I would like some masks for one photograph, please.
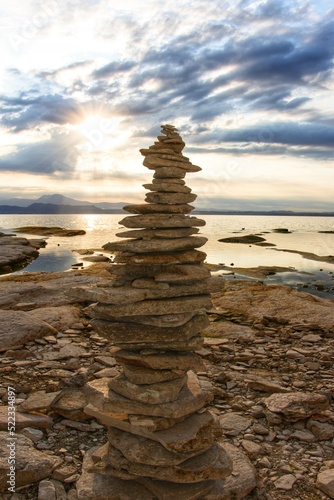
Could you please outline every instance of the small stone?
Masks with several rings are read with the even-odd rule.
[[[225,435],[232,436],[236,436],[242,432],[249,428],[252,422],[251,419],[241,416],[235,413],[228,413],[220,417],[220,423],[223,431]]]
[[[305,430],[297,430],[291,434],[291,438],[295,438],[301,441],[309,442],[313,442],[316,441],[316,437],[315,436],[312,432]]]
[[[317,439],[322,440],[329,440],[333,438],[334,436],[334,425],[329,423],[321,422],[315,420],[311,419],[309,419],[307,423],[307,427],[313,434]]]
[[[296,478],[293,474],[287,474],[283,476],[282,476],[274,482],[275,488],[280,489],[288,491],[292,490],[295,483],[297,479]]]
[[[316,486],[323,492],[333,499],[334,497],[334,469],[328,469],[318,474],[316,482]]]
[[[47,393],[44,391],[37,391],[29,396],[26,400],[17,407],[18,411],[23,412],[34,412],[42,410],[46,410],[60,398],[60,391]]]
[[[55,485],[54,485],[52,481],[47,480],[43,480],[39,482],[38,493],[38,499],[36,500],[57,500],[56,491]]]
[[[263,454],[264,450],[261,445],[249,440],[244,439],[240,442],[242,446],[250,457],[250,458],[254,459]]]
[[[52,409],[57,413],[68,419],[73,420],[80,421],[87,420],[89,417],[85,414],[83,410],[86,405],[86,400],[83,388],[66,388],[61,391],[61,396],[57,402],[53,404]]]
[[[29,427],[27,427],[20,431],[20,435],[21,434],[30,439],[34,442],[37,442],[43,439],[44,434],[43,433],[41,430]]]

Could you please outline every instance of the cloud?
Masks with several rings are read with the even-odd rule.
[[[25,97],[24,94],[19,97],[9,98],[4,96],[0,97],[0,101],[5,105],[9,105],[16,108],[2,112],[2,116],[0,120],[1,124],[15,132],[20,132],[26,129],[32,128],[44,123],[48,123],[60,125],[68,123],[73,123],[78,120],[82,111],[81,105],[72,98],[65,97],[59,94],[47,95],[40,95],[36,97]]]
[[[34,174],[56,174],[65,178],[71,176],[75,168],[78,158],[78,154],[76,146],[83,139],[78,134],[74,133],[67,134],[54,132],[48,140],[27,145],[18,145],[16,151],[4,157],[0,157],[0,171],[24,172]]]
[[[132,69],[136,66],[136,62],[132,61],[128,60],[130,61],[113,61],[110,63],[96,70],[92,73],[92,76],[96,78],[103,78],[115,75],[116,74],[130,71]]]

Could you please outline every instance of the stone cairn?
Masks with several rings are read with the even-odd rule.
[[[196,235],[205,222],[188,214],[195,208],[190,205],[196,198],[184,181],[185,174],[202,170],[190,162],[182,153],[185,144],[173,125],[162,125],[162,134],[151,147],[139,150],[145,158],[143,164],[154,172],[152,183],[143,185],[148,191],[144,204],[127,205],[123,209],[132,214],[119,222],[129,230],[117,234],[123,241],[109,243],[103,247],[116,254],[111,271],[115,278],[86,291],[88,298],[96,303],[87,308],[93,328],[112,342],[117,348],[115,358],[123,370],[119,376],[91,381],[86,386],[88,404],[85,411],[108,427],[108,442],[91,453],[90,461],[85,470],[101,481],[108,479],[108,496],[99,496],[82,483],[79,498],[186,500],[212,498],[225,498],[224,494],[210,497],[210,492],[225,483],[221,480],[232,473],[231,459],[217,440],[221,433],[216,419],[205,407],[213,398],[209,392],[202,389],[195,373],[204,369],[201,359],[194,351],[201,349],[203,338],[200,333],[210,324],[205,311],[212,307],[210,293],[221,289],[220,278],[211,278],[209,271],[203,264],[207,254],[196,249],[205,244],[207,238]],[[121,491],[121,496],[117,496],[116,491]]]

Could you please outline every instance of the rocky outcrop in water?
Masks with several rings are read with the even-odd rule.
[[[46,241],[39,239],[30,240],[21,237],[17,237],[14,235],[8,235],[0,232],[0,275],[3,274],[10,273],[25,267],[39,255],[38,250],[46,245]]]

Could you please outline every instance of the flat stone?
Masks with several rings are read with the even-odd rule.
[[[198,450],[187,452],[172,452],[168,450],[158,442],[124,431],[114,428],[109,428],[108,433],[108,440],[112,445],[114,447],[119,450],[128,461],[138,463],[157,466],[168,466],[177,465],[194,456],[200,454],[203,450]]]
[[[147,438],[160,443],[168,450],[179,453],[198,451],[209,449],[221,434],[221,430],[217,421],[213,415],[207,410],[201,413],[195,413],[189,416],[176,418],[160,417],[137,415],[112,415],[108,412],[104,412],[90,404],[84,410],[90,415],[98,419],[100,422],[108,427],[116,428],[140,436]]]
[[[158,171],[162,168],[166,169],[166,166],[170,170],[179,169],[185,172],[197,172],[203,170],[199,167],[194,165],[189,162],[170,160],[172,159],[164,158],[163,153],[158,155],[150,155],[145,158],[143,162],[143,165],[152,170]],[[174,175],[169,175],[169,177],[174,177]],[[176,174],[175,177],[179,177]]]
[[[282,413],[287,420],[292,422],[310,417],[312,415],[329,409],[329,401],[326,395],[302,392],[293,392],[286,394],[274,394],[269,397],[264,399],[263,401],[266,406],[271,412]]]
[[[136,279],[131,282],[131,287],[142,289],[164,290],[168,290],[169,288],[169,284],[167,283],[160,283],[156,282],[153,278],[139,278],[141,279]]]
[[[22,403],[17,407],[18,411],[23,412],[21,413],[28,412],[26,413],[49,409],[61,396],[61,391],[47,393],[44,391],[37,391],[32,394]]]
[[[334,425],[329,423],[324,422],[320,422],[311,418],[312,419],[309,419],[306,426],[318,440],[329,440],[333,438],[334,436]]]
[[[169,253],[146,253],[129,255],[128,253],[117,253],[114,259],[115,263],[138,264],[146,266],[155,265],[186,264],[199,263],[203,263],[206,257],[205,253],[198,250],[182,250]]]
[[[154,279],[159,282],[180,283],[185,283],[189,282],[200,281],[210,278],[211,274],[207,268],[202,265],[173,265],[175,266],[170,266],[161,272],[156,275]]]
[[[163,136],[158,136],[159,142],[155,142],[156,146],[152,148],[146,149],[141,149],[140,151],[144,156],[151,155],[155,158],[161,158],[173,161],[181,162],[189,165],[189,158],[184,156],[180,153],[176,153],[168,149],[165,149],[168,143],[167,138]],[[177,139],[183,142],[178,134],[173,134]],[[163,142],[163,144],[160,143]]]
[[[147,300],[130,304],[116,305],[105,305],[99,304],[90,306],[86,309],[92,317],[107,319],[111,317],[143,315],[167,315],[208,310],[213,306],[209,295],[196,295],[187,297],[185,296],[175,299],[155,300]]]
[[[45,478],[50,476],[51,472],[58,462],[58,459],[35,449],[31,440],[17,433],[16,439],[9,439],[8,432],[0,432],[0,490],[7,490],[9,484],[7,483],[8,479],[7,475],[10,471],[8,461],[9,453],[10,449],[15,456],[15,482],[16,488],[28,484],[40,481]]]
[[[137,481],[147,487],[148,490],[159,500],[204,500],[206,494],[210,492],[213,488],[215,481],[208,480],[195,483],[184,484],[165,481],[160,481],[152,478],[144,477],[142,478],[138,478]]]
[[[80,310],[76,307],[72,305],[62,305],[58,306],[39,307],[29,312],[29,315],[35,319],[45,322],[53,327],[58,331],[62,332],[67,330],[80,321]],[[64,296],[64,290],[65,284],[64,282],[60,286]],[[45,295],[49,292],[45,291]],[[51,296],[50,298],[51,302],[52,300]]]
[[[172,178],[172,177],[167,180],[167,181],[159,179],[153,178],[151,182],[153,183],[151,184],[159,184],[162,182],[166,182],[181,185],[186,185],[185,180],[178,178]]]
[[[191,189],[188,187],[184,185],[175,184],[175,183],[161,181],[157,179],[158,182],[153,183],[149,184],[144,184],[143,187],[148,190],[153,191],[165,192],[174,193],[190,193]]]
[[[58,351],[53,351],[45,352],[43,355],[43,359],[50,360],[57,360],[69,358],[73,357],[79,357],[84,356],[88,353],[87,352],[83,347],[78,346],[74,344],[68,344],[64,346],[57,352]]]
[[[175,178],[184,178],[186,174],[186,172],[184,169],[175,167],[156,167],[155,169],[155,173],[153,177],[156,179]]]
[[[285,474],[275,481],[274,484],[277,489],[281,489],[287,491],[288,491],[292,490],[294,485],[297,480],[297,478],[292,474]]]
[[[233,412],[221,416],[219,420],[220,420],[220,424],[224,434],[231,436],[236,436],[250,427],[253,421],[249,418],[244,417]]]
[[[165,299],[177,297],[208,294],[220,291],[222,287],[222,283],[220,279],[215,277],[203,280],[197,283],[191,282],[187,283],[187,277],[185,272],[184,279],[185,283],[182,282],[182,276],[175,276],[175,280],[180,280],[167,286],[165,282],[146,281],[148,288],[140,288],[130,285],[125,285],[121,287],[108,287],[104,288],[95,286],[89,287],[76,287],[72,289],[73,296],[79,301],[83,301],[100,302],[106,304],[119,304],[139,302],[152,299]],[[145,284],[142,280],[141,285]],[[192,266],[196,268],[201,266]]]
[[[167,315],[153,316],[149,315],[133,316],[126,317],[114,316],[108,316],[107,319],[114,322],[123,322],[127,324],[132,323],[136,323],[146,325],[161,327],[161,328],[168,327],[175,327],[180,326],[184,324],[190,320],[195,314],[188,312],[190,313],[171,314]],[[93,320],[92,319],[91,324]]]
[[[86,392],[87,398],[92,405],[105,412],[113,412],[117,407],[117,411],[121,413],[159,416],[176,418],[188,415],[195,412],[204,406],[213,397],[202,391],[197,378],[189,372],[187,384],[181,389],[178,400],[157,405],[150,405],[130,400],[120,395],[109,389],[109,379],[97,379],[86,384]]]
[[[165,239],[174,238],[181,238],[186,237],[199,232],[199,229],[194,227],[185,228],[167,229],[143,229],[124,231],[116,234],[117,237],[128,238],[144,239],[161,238]]]
[[[231,287],[225,283],[225,293],[215,299],[215,305],[225,310],[229,310],[231,314],[244,315],[249,321],[262,321],[264,317],[268,317],[275,318],[275,324],[303,325],[306,330],[316,328],[322,330],[329,337],[333,336],[334,330],[334,315],[333,300],[321,298],[304,292],[301,292],[290,287],[279,285],[266,285],[256,282],[244,283],[239,287],[235,287],[235,284],[230,281]],[[234,290],[231,289],[233,284]]]
[[[112,356],[95,356],[95,361],[108,367],[113,367],[117,364],[115,358]]]
[[[167,192],[169,193],[155,192],[150,192],[146,194],[145,201],[149,203],[181,205],[190,203],[194,201],[197,197],[197,195],[190,193],[173,193]]]
[[[215,443],[209,450],[201,454],[191,458],[179,464],[176,464],[171,467],[162,467],[130,462],[115,448],[109,444],[107,454],[104,447],[101,451],[100,460],[95,463],[92,469],[96,471],[100,470],[101,472],[118,476],[123,475],[122,470],[123,468],[129,475],[149,477],[161,480],[179,483],[191,483],[211,479],[221,479],[231,474],[232,470],[232,464],[224,449]],[[96,454],[94,458],[98,458]]]
[[[105,475],[95,474],[87,472],[93,464],[91,456],[95,450],[91,449],[86,454],[83,463],[82,473],[76,485],[79,500],[156,500],[156,496],[150,492],[147,488],[135,481],[125,481],[109,475]]]
[[[315,436],[311,431],[307,430],[296,430],[291,434],[291,438],[297,439],[301,441],[308,442],[314,442],[316,441],[316,437]]]
[[[53,420],[51,417],[44,415],[39,415],[24,413],[20,412],[17,408],[16,415],[16,429],[19,430],[23,429],[27,427],[42,428],[49,428],[53,426]],[[8,430],[8,406],[0,406],[0,431]]]
[[[124,241],[111,242],[103,245],[103,249],[110,251],[121,251],[139,253],[166,252],[181,251],[201,247],[209,240],[205,237],[197,236],[191,236],[186,238],[165,239],[141,240],[143,239],[135,240],[131,239]]]
[[[126,217],[119,222],[119,224],[129,228],[175,228],[192,227],[205,226],[205,221],[192,216],[178,215],[160,215],[156,214],[154,215],[146,215],[130,216]]]
[[[20,434],[30,439],[34,442],[37,442],[43,439],[44,435],[42,431],[41,430],[29,427],[26,427],[20,431]]]
[[[56,403],[52,405],[52,409],[57,413],[68,419],[77,421],[81,421],[86,420],[89,418],[83,410],[86,404],[86,400],[83,388],[67,388],[62,390],[61,397]]]
[[[194,210],[194,207],[186,203],[182,204],[174,204],[176,205],[168,204],[151,204],[147,203],[145,204],[136,204],[126,205],[122,208],[127,212],[135,214],[187,214]]]
[[[52,481],[45,480],[41,480],[39,484],[38,489],[38,500],[57,500],[56,491],[55,485],[54,485]]]
[[[156,353],[152,354],[139,353],[134,351],[120,350],[115,353],[115,358],[118,363],[124,365],[124,364],[144,367],[159,370],[163,370],[167,369],[174,370],[178,370],[183,369],[188,370],[199,371],[204,369],[203,361],[199,356],[193,353],[183,353],[177,354],[173,352],[168,354],[168,352],[159,354]]]
[[[172,380],[182,377],[186,372],[186,370],[156,370],[148,368],[137,366],[124,364],[123,367],[124,374],[129,381],[135,384],[141,385],[142,384],[153,384],[165,381]]]
[[[247,377],[246,380],[249,388],[258,391],[274,393],[287,393],[291,392],[291,389],[287,388],[275,383],[268,380],[261,379],[257,379],[247,380]]]
[[[240,441],[243,448],[247,453],[250,458],[254,460],[264,453],[264,450],[261,445],[253,441],[245,439],[244,439]]]
[[[329,469],[319,473],[317,477],[316,485],[320,490],[331,498],[333,499],[334,497],[334,469]]]
[[[187,380],[187,375],[171,381],[165,381],[157,383],[141,385],[135,384],[127,380],[125,376],[122,374],[110,380],[109,385],[110,389],[123,396],[132,400],[148,404],[153,404],[168,403],[177,399],[181,389],[185,384]]]
[[[122,341],[123,343],[140,342],[148,340],[152,342],[168,342],[184,340],[188,340],[205,329],[210,323],[205,314],[198,314],[186,322],[176,328],[167,326],[161,327],[129,322],[109,321],[93,319],[91,323],[95,330],[108,338],[112,342],[117,342]]]
[[[223,481],[214,481],[212,490],[207,494],[200,498],[204,500],[240,500],[246,497],[256,486],[256,474],[255,469],[247,457],[236,447],[227,442],[223,442],[219,444],[226,452],[232,461],[233,469],[233,473]]]
[[[88,404],[85,408],[85,412],[89,415],[99,420],[104,425],[108,427],[115,427],[123,430],[154,439],[154,432],[167,429],[175,425],[187,417],[171,418],[173,417],[161,417],[137,415],[132,415],[125,413],[117,413],[117,409],[113,412],[107,412],[100,410],[91,404]],[[146,431],[150,433],[146,436]]]
[[[58,334],[57,330],[43,320],[33,317],[28,313],[23,311],[1,310],[0,335],[0,350],[6,350],[26,343],[37,338],[41,338],[46,335]]]
[[[195,336],[188,340],[157,342],[149,341],[143,342],[129,343],[115,342],[115,345],[123,349],[134,349],[132,350],[145,349],[168,350],[175,351],[196,351],[200,350],[203,346],[204,339],[200,336]]]

